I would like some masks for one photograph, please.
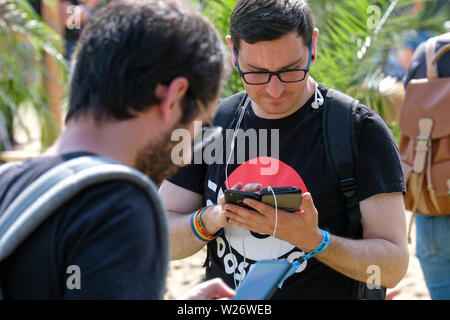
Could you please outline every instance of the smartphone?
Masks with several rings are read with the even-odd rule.
[[[225,203],[230,203],[235,204],[248,209],[255,210],[245,204],[244,205],[243,199],[248,198],[253,199],[257,201],[260,201],[260,197],[258,193],[254,192],[250,192],[235,190],[227,189],[224,191],[224,195]]]
[[[272,192],[267,189],[263,189],[259,192],[250,192],[227,189],[224,192],[225,203],[232,203],[243,207],[249,209],[254,209],[242,203],[245,198],[250,198],[264,203],[275,207],[275,200]],[[295,187],[282,187],[280,188],[273,188],[277,202],[278,208],[284,210],[291,212],[298,211],[300,207],[302,200],[302,190]]]
[[[287,273],[292,265],[285,259],[278,260],[262,260],[258,261],[243,280],[241,284],[237,288],[235,297],[231,300],[267,300],[271,298],[276,291],[279,283]]]
[[[282,188],[272,188],[275,194],[278,208],[287,211],[292,212],[299,211],[302,200],[302,190],[295,187],[286,187]],[[267,189],[262,189],[260,192],[260,201],[271,206],[275,207],[275,200],[272,192]]]

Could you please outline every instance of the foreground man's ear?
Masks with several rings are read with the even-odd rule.
[[[169,85],[157,84],[155,91],[155,95],[161,100],[158,107],[163,123],[169,123],[174,112],[176,112],[176,108],[179,108],[181,113],[181,104],[189,87],[189,81],[184,77],[178,77],[173,79]]]
[[[231,51],[232,62],[233,68],[237,70],[236,58],[234,54],[234,49],[232,40],[230,35],[227,35],[226,37],[226,41],[229,46]]]

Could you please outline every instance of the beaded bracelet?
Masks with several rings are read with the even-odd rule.
[[[195,212],[191,217],[191,227],[194,234],[197,238],[205,242],[208,242],[215,239],[216,237],[221,235],[224,231],[222,227],[217,233],[212,236],[210,235],[206,232],[201,219],[202,214],[205,212],[208,207],[204,207]]]
[[[199,224],[201,225],[202,229],[205,233],[205,234],[209,235],[206,231],[204,227],[203,226],[202,220],[201,218],[204,213],[208,207],[205,208],[205,209],[200,212],[199,211],[198,218]],[[217,237],[223,234],[224,230],[224,228],[220,228],[217,233],[215,233],[212,237],[216,238]]]

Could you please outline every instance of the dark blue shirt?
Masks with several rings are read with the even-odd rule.
[[[0,278],[5,299],[163,299],[165,276],[164,263],[160,260],[161,240],[160,235],[156,227],[153,206],[144,191],[129,183],[118,181],[98,184],[85,189],[55,212],[40,226],[4,261],[0,263]],[[63,162],[80,156],[89,155],[85,153],[73,153],[65,155],[28,160],[19,166],[11,168],[0,176],[0,216],[17,195],[45,172]],[[79,266],[81,289],[72,289],[67,284],[74,272],[69,266]]]

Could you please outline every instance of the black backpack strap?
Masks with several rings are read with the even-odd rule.
[[[233,123],[233,120],[237,118],[237,114],[239,110],[239,106],[243,105],[244,101],[248,96],[245,91],[235,94],[228,98],[222,100],[219,104],[216,114],[214,118],[214,125],[222,127],[224,130],[232,127]]]
[[[362,235],[361,214],[359,205],[359,201],[356,195],[356,191],[355,166],[357,154],[355,127],[356,111],[359,101],[347,95],[333,89],[329,89],[326,95],[323,112],[323,132],[325,151],[331,168],[339,182],[341,191],[345,197],[347,205],[348,215],[350,222],[347,233],[348,238],[361,239]],[[356,291],[359,298],[371,300],[381,300],[385,299],[386,293],[386,288],[382,287],[378,289],[369,289],[366,284],[358,281]]]
[[[323,133],[325,149],[329,163],[339,183],[342,192],[346,199],[348,214],[350,222],[348,230],[348,236],[352,238],[361,239],[362,235],[361,216],[358,199],[356,195],[355,164],[356,158],[355,115],[359,101],[347,95],[333,89],[329,89],[326,95],[323,112]]]

